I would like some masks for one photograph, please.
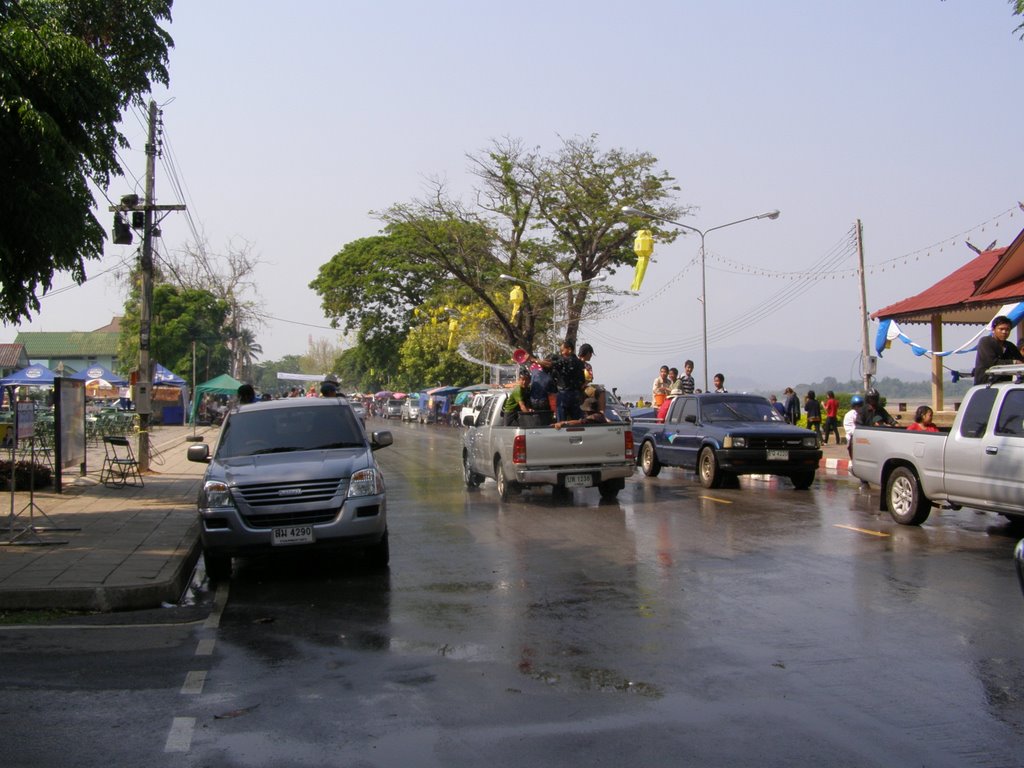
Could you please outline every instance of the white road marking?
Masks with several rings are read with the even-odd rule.
[[[166,741],[164,751],[167,752],[186,752],[190,749],[191,741],[195,726],[196,719],[191,717],[174,717],[172,723],[171,728]]]
[[[200,639],[197,645],[195,653],[196,656],[208,656],[212,655],[216,641],[215,638]]]
[[[207,675],[207,671],[203,670],[189,671],[183,684],[180,693],[184,695],[197,695],[202,693],[203,688]]]
[[[222,582],[217,588],[214,598],[214,609],[204,623],[204,627],[214,629],[218,628],[229,594],[229,584]]]

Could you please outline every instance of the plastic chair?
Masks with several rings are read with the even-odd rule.
[[[105,435],[103,439],[105,456],[100,475],[100,482],[109,487],[144,486],[144,481],[139,471],[139,467],[129,440],[125,436]]]

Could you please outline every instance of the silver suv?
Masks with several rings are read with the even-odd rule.
[[[351,547],[363,549],[371,565],[383,567],[390,562],[384,480],[372,452],[393,442],[389,431],[373,432],[369,439],[347,399],[340,397],[326,398],[291,398],[244,405],[231,410],[224,423],[214,455],[205,443],[188,447],[188,460],[209,463],[198,499],[202,544],[207,573],[213,581],[230,577],[232,556],[310,548]]]

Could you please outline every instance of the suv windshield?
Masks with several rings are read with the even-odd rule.
[[[310,407],[243,411],[232,413],[223,430],[217,452],[217,458],[224,459],[250,455],[364,446],[364,439],[350,407],[326,408]]]

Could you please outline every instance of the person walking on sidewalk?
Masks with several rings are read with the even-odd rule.
[[[816,398],[816,394],[814,390],[808,390],[805,397],[804,408],[807,419],[807,428],[814,431],[820,443],[821,440],[821,429],[822,411],[820,402]]]
[[[840,437],[838,421],[838,410],[839,404],[833,391],[829,390],[827,396],[824,406],[825,421],[824,428],[823,444],[828,444],[830,434],[834,432],[835,436],[836,444],[840,444]]]

